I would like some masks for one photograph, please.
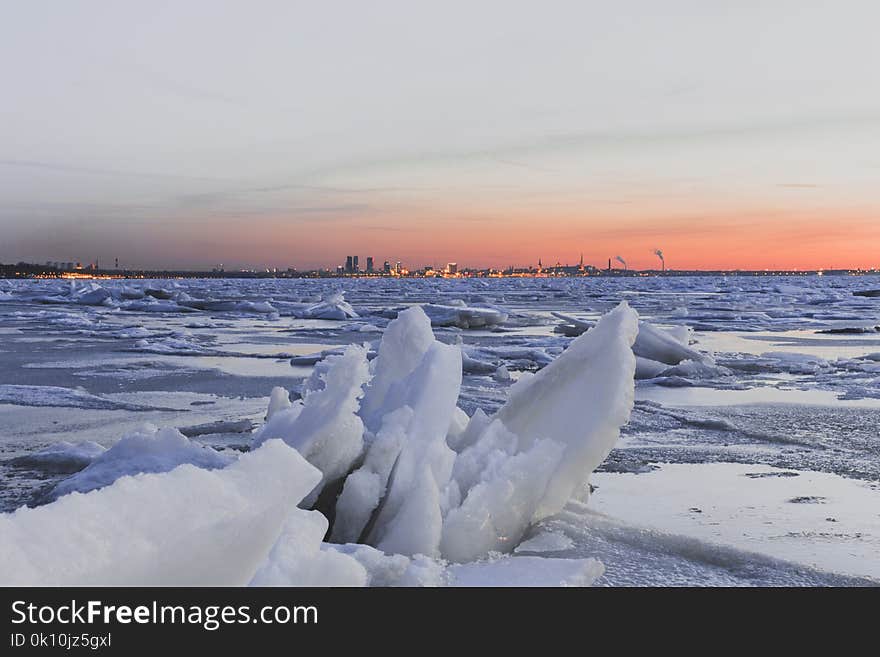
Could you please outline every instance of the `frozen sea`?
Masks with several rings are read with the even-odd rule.
[[[637,372],[634,410],[615,448],[592,478],[589,503],[572,502],[560,513],[533,526],[515,553],[522,557],[597,558],[606,566],[601,585],[859,585],[880,583],[880,298],[856,294],[880,287],[880,276],[794,276],[790,277],[608,277],[540,279],[236,279],[87,282],[47,281],[0,281],[0,512],[41,504],[50,490],[90,461],[88,453],[79,459],[33,458],[53,446],[91,442],[107,448],[145,423],[178,428],[191,439],[229,454],[249,451],[253,430],[264,422],[271,389],[282,385],[294,396],[326,353],[356,342],[374,351],[388,323],[407,306],[424,305],[439,341],[463,346],[464,374],[458,405],[470,416],[479,409],[490,415],[506,401],[510,386],[525,373],[539,371],[559,356],[583,327],[626,300],[645,322],[674,336],[702,357],[679,363],[644,361]]]

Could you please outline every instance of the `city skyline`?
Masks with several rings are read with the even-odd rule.
[[[720,8],[693,0],[553,3],[529,7],[493,0],[478,3],[452,2],[425,7],[389,0],[358,6],[275,1],[166,3],[89,1],[73,4],[34,2],[0,8],[0,68],[7,88],[0,117],[0,262],[117,258],[130,268],[335,267],[342,253],[374,254],[378,261],[493,267],[584,259],[598,266],[620,253],[634,269],[652,268],[658,247],[681,269],[802,269],[875,267],[880,249],[880,87],[876,82],[880,46],[873,34],[880,6],[857,0],[816,7],[785,0]]]
[[[62,261],[30,262],[24,261],[0,263],[0,277],[24,277],[51,278],[60,276],[71,278],[123,278],[128,276],[141,277],[157,274],[188,277],[204,275],[218,277],[243,275],[293,277],[312,276],[327,277],[376,276],[407,277],[462,277],[496,275],[527,276],[663,275],[733,274],[756,275],[838,274],[873,275],[880,274],[880,267],[872,267],[770,268],[719,267],[714,269],[673,267],[668,266],[662,251],[657,249],[654,266],[644,268],[632,267],[622,256],[609,257],[605,265],[584,261],[582,254],[576,263],[558,261],[530,263],[525,265],[510,264],[503,267],[482,267],[450,262],[440,266],[433,264],[414,264],[387,260],[375,262],[375,257],[367,256],[363,268],[359,264],[359,256],[346,255],[344,264],[307,268],[289,267],[228,267],[221,262],[209,269],[194,267],[165,268],[161,267],[129,267],[115,259],[112,266],[102,266],[98,262]]]

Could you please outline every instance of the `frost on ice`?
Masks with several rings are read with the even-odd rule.
[[[386,328],[373,361],[367,346],[351,345],[321,361],[302,387],[302,398],[292,402],[285,388],[272,389],[265,424],[254,433],[251,452],[238,458],[198,445],[173,429],[149,429],[126,437],[55,488],[55,503],[0,516],[0,563],[3,583],[367,585],[589,584],[602,574],[602,565],[592,559],[560,560],[529,556],[500,556],[514,550],[534,523],[559,512],[572,497],[585,498],[589,476],[613,447],[633,407],[634,343],[642,338],[645,357],[661,362],[687,360],[692,351],[676,336],[647,332],[635,312],[623,303],[574,340],[553,362],[511,386],[508,402],[491,416],[478,409],[470,418],[457,406],[462,382],[463,347],[437,341],[430,326],[437,319],[418,306],[403,311]]]

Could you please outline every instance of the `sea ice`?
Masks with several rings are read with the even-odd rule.
[[[91,394],[81,389],[67,388],[55,386],[44,386],[9,384],[0,386],[0,404],[13,404],[23,406],[84,408],[89,409],[141,411],[154,410],[156,408],[148,406],[114,401],[106,398]]]
[[[308,307],[303,311],[302,316],[308,318],[314,319],[337,320],[343,320],[360,317],[349,303],[345,301],[342,291],[327,296],[321,301]]]
[[[502,324],[508,319],[508,313],[502,309],[482,307],[468,307],[464,305],[451,305],[425,304],[421,307],[430,319],[433,326],[442,327],[452,326],[464,329],[484,328]]]
[[[117,480],[113,485],[85,494],[70,494],[49,505],[0,515],[0,585],[7,586],[240,586],[248,584],[265,561],[291,515],[311,518],[310,512],[297,509],[295,503],[315,487],[322,475],[282,441],[272,440],[223,469],[210,470],[187,464],[162,474],[142,474]]]
[[[48,496],[51,500],[75,491],[85,492],[109,485],[122,476],[140,473],[152,473],[165,472],[185,463],[208,469],[223,468],[235,459],[231,456],[191,441],[176,429],[170,428],[160,429],[150,424],[145,424],[141,430],[128,434],[110,448],[94,458],[86,468],[58,483]]]
[[[325,485],[346,476],[363,451],[363,422],[357,414],[364,385],[369,377],[369,367],[364,346],[351,345],[340,355],[330,357],[324,362],[328,365],[322,377],[323,389],[305,391],[303,400],[275,413],[255,434],[253,445],[258,445],[267,439],[280,438],[298,451],[324,474],[322,480],[306,501],[306,505],[313,503]]]
[[[86,467],[96,458],[105,452],[106,448],[94,441],[86,441],[79,443],[72,443],[68,441],[60,441],[33,453],[11,459],[5,462],[12,466],[37,468],[58,473],[71,473],[76,472]]]
[[[578,337],[559,358],[533,376],[518,382],[511,388],[508,402],[496,414],[495,419],[504,429],[490,423],[473,445],[462,451],[459,458],[466,459],[471,452],[487,449],[482,444],[484,440],[501,451],[486,464],[478,484],[460,491],[463,500],[460,506],[449,511],[443,527],[442,552],[449,559],[468,562],[491,550],[510,550],[517,544],[530,524],[560,510],[576,491],[586,485],[590,474],[610,452],[633,407],[633,378],[635,367],[632,345],[638,331],[637,314],[624,303],[601,319],[595,327]],[[501,432],[511,432],[516,438],[515,446],[500,446],[497,438]]]
[[[536,557],[537,556],[508,556],[498,559],[486,561],[451,565],[448,570],[449,586],[464,587],[585,587],[590,586],[603,575],[605,569],[602,563],[593,558],[581,559]]]

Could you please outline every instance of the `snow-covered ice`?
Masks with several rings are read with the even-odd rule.
[[[307,494],[322,476],[297,453],[280,441],[271,441],[223,469],[210,470],[187,464],[166,473],[126,476],[102,490],[66,495],[51,504],[33,509],[24,508],[0,516],[0,581],[4,586],[23,585],[187,586],[246,585],[253,579],[291,517],[308,516],[311,512],[296,509],[295,501]]]
[[[220,453],[209,447],[193,442],[177,430],[172,428],[159,429],[147,423],[142,429],[125,436],[110,448],[91,459],[87,467],[57,484],[48,496],[53,499],[74,491],[85,492],[110,485],[122,476],[144,473],[165,472],[185,463],[208,469],[221,468],[232,462],[233,458],[229,455]]]

